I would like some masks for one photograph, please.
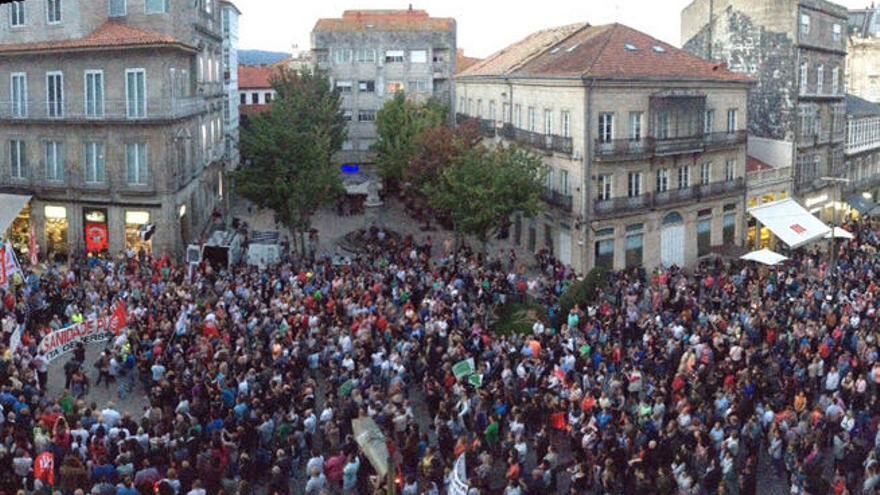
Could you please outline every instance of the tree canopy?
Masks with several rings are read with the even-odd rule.
[[[271,82],[277,94],[270,110],[253,118],[250,127],[242,130],[240,142],[241,151],[248,163],[236,173],[237,191],[260,207],[273,209],[283,224],[302,236],[309,230],[312,215],[321,207],[332,202],[343,192],[341,178],[332,161],[333,154],[339,150],[346,137],[345,121],[340,107],[341,101],[338,92],[332,90],[325,74],[280,69]]]
[[[412,160],[419,153],[418,138],[423,132],[440,127],[446,122],[448,115],[448,108],[436,99],[430,99],[423,104],[407,99],[404,93],[398,91],[379,111],[376,118],[377,139],[372,148],[377,154],[376,158],[380,174],[385,183],[394,186],[398,185],[404,178],[405,172]]]

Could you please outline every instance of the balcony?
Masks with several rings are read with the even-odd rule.
[[[723,132],[678,138],[660,139],[649,137],[642,139],[616,139],[608,141],[595,140],[595,156],[598,161],[611,161],[639,159],[648,157],[701,152],[707,149],[745,144],[747,136],[746,131],[737,131],[731,133]]]
[[[660,192],[656,192],[653,197],[653,206],[664,206],[677,203],[691,201],[695,195],[695,187],[688,187],[680,189],[670,190]]]
[[[595,202],[595,217],[600,218],[607,218],[631,213],[636,211],[670,207],[678,204],[695,202],[728,196],[737,193],[742,193],[745,189],[745,181],[742,177],[732,181],[718,182],[686,188],[653,193],[647,193],[642,196],[613,198],[608,200],[600,200]]]
[[[650,194],[639,195],[641,196],[612,198],[607,200],[600,200],[595,202],[595,212],[597,217],[603,217],[614,216],[619,213],[626,213],[644,209],[650,206],[651,202],[651,198]]]
[[[0,121],[51,121],[74,122],[133,122],[175,120],[205,112],[208,108],[203,98],[157,99],[142,101],[137,109],[126,100],[105,100],[101,102],[87,102],[80,99],[63,101],[61,105],[50,105],[46,100],[28,100],[23,107],[19,102],[4,101],[0,102]]]
[[[565,194],[561,192],[549,188],[545,188],[542,195],[544,200],[551,205],[567,212],[572,212],[573,208],[573,196],[569,194]]]

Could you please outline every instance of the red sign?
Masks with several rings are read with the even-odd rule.
[[[806,229],[800,225],[798,224],[794,224],[789,227],[798,235],[803,235],[806,231]]]
[[[52,452],[48,451],[39,455],[35,460],[34,474],[35,478],[50,486],[55,486],[54,463],[54,456]]]
[[[106,223],[87,223],[85,229],[86,244],[88,252],[95,253],[106,251],[108,248],[108,228]]]

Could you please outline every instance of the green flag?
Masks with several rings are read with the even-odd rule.
[[[340,386],[339,390],[339,394],[341,397],[345,397],[349,396],[353,389],[355,384],[353,379],[349,379]]]
[[[475,369],[475,362],[473,358],[468,358],[457,363],[453,366],[453,370],[454,376],[458,379],[465,377],[474,373]]]
[[[590,355],[591,349],[590,345],[586,344],[580,348],[580,352],[582,356]]]
[[[483,379],[482,375],[476,374],[471,374],[468,378],[468,382],[475,387],[478,388],[482,386]]]

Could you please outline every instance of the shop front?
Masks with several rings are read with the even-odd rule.
[[[771,250],[776,248],[776,240],[769,229],[765,226],[759,227],[757,220],[750,215],[748,219],[747,238],[747,247],[752,250],[757,250],[766,248]],[[762,205],[785,199],[789,196],[786,191],[778,191],[765,194],[760,197],[753,197],[749,199],[748,204],[749,209]]]
[[[125,247],[128,252],[139,253],[142,251],[146,253],[152,253],[152,239],[145,239],[145,234],[146,228],[150,222],[150,211],[125,210]]]
[[[45,251],[49,259],[62,260],[69,256],[70,252],[68,211],[66,207],[54,205],[45,205],[44,212],[45,221],[44,225],[45,245]]]
[[[107,209],[101,208],[83,207],[83,229],[86,247],[87,252],[94,254],[107,252],[109,248],[109,233]]]

